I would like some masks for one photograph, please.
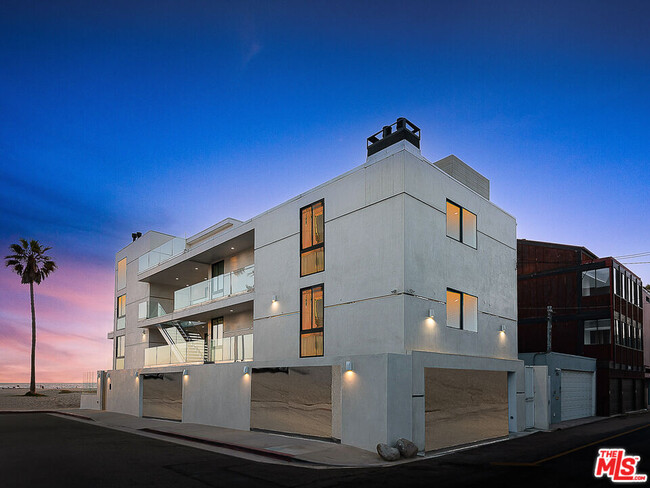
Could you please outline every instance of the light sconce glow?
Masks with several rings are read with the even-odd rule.
[[[184,377],[190,376],[189,375],[189,371],[186,369],[184,369],[182,373]]]
[[[243,374],[246,375],[250,374],[250,367],[248,366],[244,366],[243,369]]]
[[[139,377],[139,373],[137,370],[134,375],[134,376],[137,380]]]
[[[277,295],[273,295],[272,298],[272,303],[276,303],[277,301]]]
[[[505,334],[505,326],[503,325],[501,325],[499,331],[500,333]]]
[[[428,318],[433,319],[435,318],[435,310],[432,308],[430,308],[428,312]]]
[[[345,362],[344,373],[353,372],[353,362],[350,360],[346,360]]]
[[[108,372],[106,376],[107,376],[107,379],[110,379],[110,372]]]

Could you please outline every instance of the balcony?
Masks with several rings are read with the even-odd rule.
[[[138,320],[142,320],[159,317],[169,314],[173,309],[173,300],[169,299],[152,299],[139,303],[138,316]]]
[[[209,348],[206,352],[204,339],[168,345],[153,347],[145,349],[145,367],[159,366],[210,361],[217,363],[253,360],[253,333],[249,334],[227,337],[212,340]]]
[[[140,256],[138,260],[138,272],[141,273],[158,265],[184,252],[186,248],[186,243],[185,239],[176,237],[162,245]]]
[[[197,283],[174,292],[174,311],[197,305],[233,295],[250,292],[254,291],[254,264],[249,266]]]

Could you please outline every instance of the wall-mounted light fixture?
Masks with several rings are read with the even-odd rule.
[[[243,374],[246,375],[250,374],[250,367],[248,366],[244,366],[243,369]]]
[[[344,372],[352,372],[353,370],[353,363],[351,360],[347,360],[345,361]]]
[[[108,379],[110,379],[110,372],[108,372],[106,376],[107,376]]]
[[[134,376],[137,380],[139,377],[139,373],[137,370],[134,375]]]
[[[189,371],[186,369],[184,369],[182,373],[184,377],[190,376],[189,375]]]
[[[273,295],[272,298],[272,303],[278,302],[277,301],[277,295]]]
[[[435,318],[435,310],[432,308],[431,307],[428,311],[428,318],[433,319]]]
[[[503,325],[501,325],[499,330],[501,334],[502,333],[505,333],[505,326]]]

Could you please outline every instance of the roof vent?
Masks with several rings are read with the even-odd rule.
[[[367,155],[370,156],[381,150],[386,148],[393,144],[402,140],[406,140],[419,149],[420,147],[420,129],[405,118],[399,117],[396,122],[389,126],[384,126],[382,130],[374,134],[367,138]]]

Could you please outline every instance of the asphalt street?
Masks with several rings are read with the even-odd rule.
[[[386,468],[344,469],[315,469],[301,466],[262,463],[103,427],[47,414],[0,414],[0,486],[8,488],[21,487],[136,487],[141,486],[185,488],[198,487],[229,487],[424,486],[432,487],[511,486],[579,487],[621,485],[604,478],[596,479],[593,474],[598,448],[625,448],[628,454],[642,456],[636,472],[650,475],[650,414],[644,413],[615,418],[558,431],[537,433],[452,454]]]

